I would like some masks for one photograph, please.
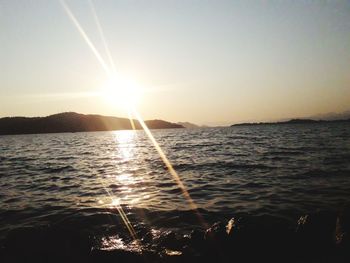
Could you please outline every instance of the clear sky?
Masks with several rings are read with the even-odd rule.
[[[118,72],[139,86],[142,92],[137,108],[145,120],[158,118],[173,121],[188,121],[200,124],[227,124],[244,121],[263,120],[272,120],[284,118],[310,116],[321,113],[350,110],[350,1],[207,1],[177,0],[141,1],[127,0],[123,1],[101,0],[93,3]],[[52,0],[34,1],[0,0],[0,116],[42,116],[65,111],[121,116],[126,116],[125,110],[100,95],[108,78],[103,68],[67,14],[60,1]],[[76,0],[67,2],[67,4],[104,60],[108,60],[89,2]]]

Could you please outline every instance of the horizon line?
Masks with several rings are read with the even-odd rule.
[[[314,119],[316,120],[327,119],[327,116],[328,115],[339,115],[344,114],[349,116],[344,118],[346,119],[350,117],[350,108],[349,110],[339,112],[335,112],[319,113],[312,116],[302,116],[286,117],[267,119],[249,119],[237,121],[224,121],[220,122],[211,121],[200,123],[185,120],[185,121],[181,120],[179,121],[167,120],[160,118],[148,118],[148,120],[162,120],[174,123],[186,123],[194,124],[198,126],[207,126],[211,127],[220,126],[229,126],[235,124],[248,123],[271,122],[275,122],[286,121],[294,119]],[[61,112],[53,113],[51,114],[31,116],[27,115],[7,115],[9,116],[0,115],[0,119],[3,118],[14,118],[18,117],[31,118],[42,118],[58,114],[67,113],[73,113],[85,115],[97,115],[105,117],[126,118],[129,116],[124,116],[106,115],[98,113],[83,113],[75,111],[63,111]],[[333,119],[332,117],[328,117],[329,118]],[[333,118],[338,118],[334,116]]]

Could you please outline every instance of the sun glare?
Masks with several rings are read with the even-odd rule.
[[[115,74],[109,78],[104,84],[102,88],[102,94],[105,99],[114,106],[120,107],[125,110],[129,111],[136,107],[140,100],[141,96],[141,87],[134,81],[122,75]]]

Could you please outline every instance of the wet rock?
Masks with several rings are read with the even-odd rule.
[[[229,236],[227,232],[226,224],[222,222],[217,222],[205,231],[204,238],[205,243],[204,243],[202,251],[204,256],[205,260],[212,261],[226,262],[230,259],[232,254],[235,249],[229,242]]]
[[[209,242],[225,242],[228,236],[226,230],[226,226],[224,223],[220,222],[215,222],[211,227],[206,230],[204,236],[204,240],[208,241]]]
[[[165,254],[169,256],[181,256],[183,254],[182,251],[173,250],[167,249],[165,249]]]
[[[344,262],[350,262],[350,211],[349,209],[341,212],[339,214],[336,221],[335,236],[335,241],[337,249],[337,254],[338,258],[340,258],[344,260]]]
[[[204,232],[200,230],[196,230],[196,228],[194,231],[193,229],[189,235],[189,242],[190,246],[195,247],[193,248],[198,248],[203,246],[204,240]]]
[[[193,230],[192,230],[190,234],[186,235],[183,237],[183,241],[184,245],[182,249],[183,254],[188,257],[197,258],[201,256],[201,255],[205,253],[206,245],[204,239],[204,231],[203,231],[197,229]]]
[[[40,228],[33,228],[28,227],[24,228],[18,228],[10,231],[5,240],[4,245],[5,250],[4,253],[5,262],[24,262],[29,259],[38,262],[44,262],[45,258],[45,249],[44,234],[44,230]]]
[[[72,262],[87,260],[90,255],[92,247],[92,242],[88,233],[82,231],[78,231],[74,229],[69,229],[57,227],[53,228],[50,228],[46,236],[47,252],[50,258],[50,262],[61,262],[65,261]]]
[[[237,258],[246,262],[266,261],[273,262],[287,262],[285,255],[291,253],[292,239],[293,231],[288,229],[284,220],[278,219],[268,216],[255,216],[257,217],[246,216],[238,219],[234,218],[231,219],[226,226],[227,239],[226,244],[224,244],[226,258]]]
[[[335,240],[336,244],[340,246],[349,247],[350,247],[350,210],[346,210],[348,211],[343,211],[340,213],[339,214],[336,221]]]
[[[103,250],[93,250],[91,254],[91,261],[92,263],[96,262],[101,263],[107,263],[112,262],[110,263],[121,262],[133,262],[137,263],[140,262],[144,262],[143,258],[141,254],[129,251],[121,250],[113,250],[109,251]]]
[[[317,248],[324,247],[329,247],[332,243],[332,237],[335,230],[336,218],[335,214],[327,213],[315,213],[317,214],[306,215],[299,218],[296,232],[299,236],[308,241],[313,241],[311,242],[319,247]]]
[[[65,229],[47,227],[43,228],[22,228],[11,231],[8,235],[5,241],[5,262],[75,262],[78,260],[88,260],[92,245],[89,236],[81,232],[70,229]]]
[[[320,212],[318,213],[302,216],[298,219],[298,225],[296,231],[296,242],[295,246],[300,257],[311,258],[315,258],[320,257],[321,254],[323,258],[331,257],[334,251],[334,235],[336,222],[336,218],[335,214],[331,213],[324,213]]]
[[[232,237],[233,235],[236,224],[236,222],[235,218],[231,218],[228,222],[226,226],[226,231],[227,235]]]
[[[158,245],[167,249],[176,250],[181,250],[184,244],[184,241],[181,236],[177,235],[175,232],[171,231],[167,231],[162,234],[159,239],[160,239]]]
[[[148,232],[146,233],[142,236],[141,241],[143,243],[147,243],[145,244],[150,243],[152,242],[154,237],[151,232]]]

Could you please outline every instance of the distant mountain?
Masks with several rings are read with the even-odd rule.
[[[298,124],[303,124],[322,123],[326,123],[339,122],[350,123],[350,117],[349,119],[339,120],[322,120],[304,119],[292,119],[287,121],[275,122],[267,122],[249,123],[243,123],[235,124],[231,125],[231,127],[236,126],[242,126],[261,125],[279,125]]]
[[[320,120],[339,120],[350,119],[350,110],[346,111],[338,113],[330,112],[331,113],[320,114],[312,116],[311,119]]]
[[[115,130],[129,130],[133,128],[129,119],[116,117],[97,115],[86,115],[73,112],[66,112],[43,117],[10,117],[0,118],[0,135],[17,134],[51,133],[70,132],[106,131]],[[145,123],[149,129],[185,128],[181,125],[161,120],[147,120]],[[140,124],[137,120],[133,120],[136,129],[140,129],[142,128]]]
[[[199,128],[201,127],[197,125],[189,122],[179,122],[176,124],[182,125],[183,127],[191,129],[195,128]]]

